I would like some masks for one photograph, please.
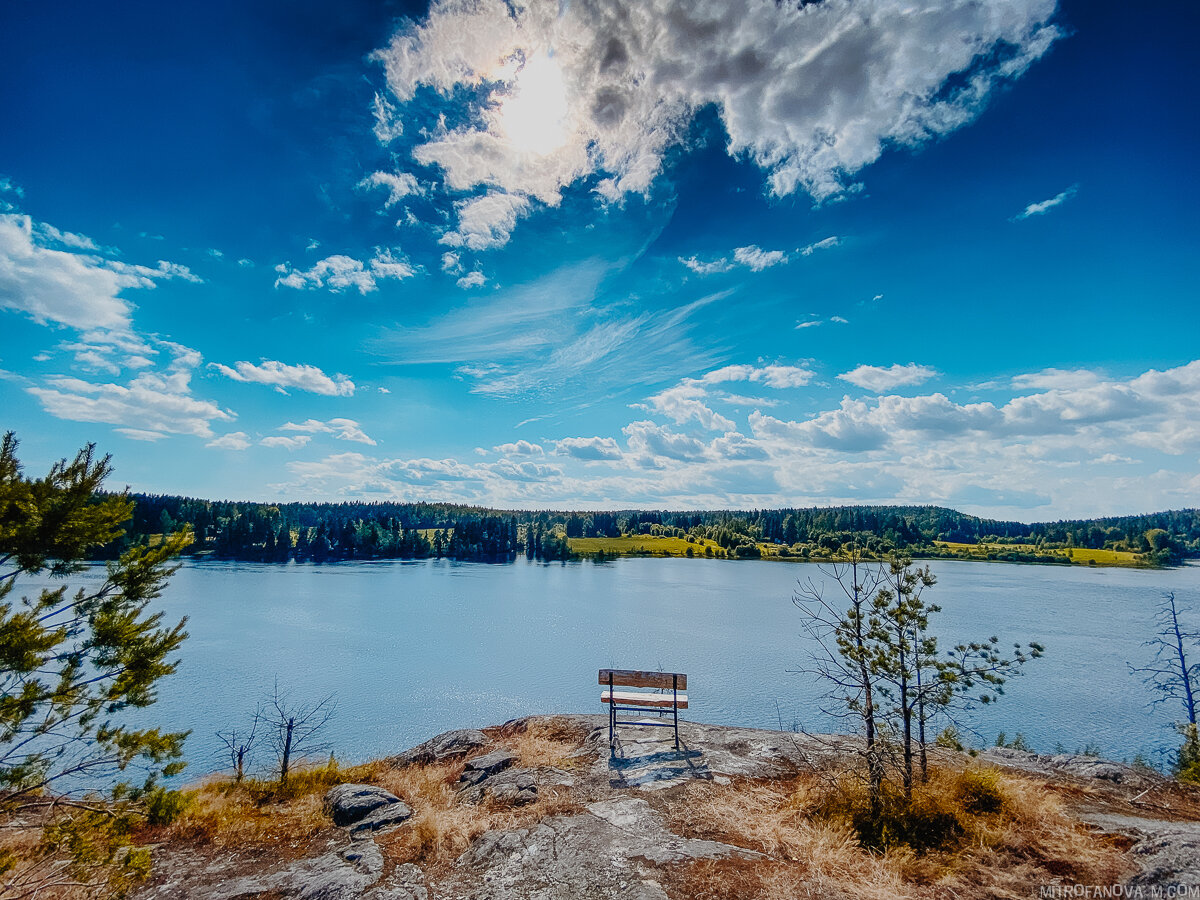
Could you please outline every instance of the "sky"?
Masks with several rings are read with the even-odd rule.
[[[1194,3],[1027,0],[825,0],[818,2],[618,0],[284,3],[182,0],[177,3],[9,4],[0,23],[0,428],[15,431],[30,475],[91,441],[114,458],[113,488],[245,500],[443,500],[515,508],[752,508],[853,503],[935,504],[1012,521],[1123,514],[1200,505],[1200,195],[1192,38],[1200,23]]]

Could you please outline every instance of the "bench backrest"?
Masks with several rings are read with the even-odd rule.
[[[602,685],[607,685],[664,689],[669,690],[676,686],[679,690],[685,690],[687,686],[687,675],[682,673],[653,672],[632,670],[600,669],[598,683]]]

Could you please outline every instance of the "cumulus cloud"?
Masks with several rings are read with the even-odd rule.
[[[311,440],[311,435],[298,435],[294,437],[278,436],[268,436],[260,440],[260,445],[267,447],[288,449],[289,451],[305,447]]]
[[[316,366],[305,364],[290,365],[274,360],[263,360],[259,365],[244,361],[238,361],[233,368],[217,363],[209,364],[216,370],[235,381],[271,385],[284,394],[288,387],[327,396],[352,396],[356,387],[349,377],[339,374],[331,377]]]
[[[756,272],[787,262],[788,258],[787,254],[779,250],[764,250],[755,245],[751,245],[734,249],[734,262],[747,267]]]
[[[144,372],[126,384],[90,382],[74,377],[51,377],[44,384],[26,388],[51,416],[72,421],[104,423],[121,426],[126,434],[144,440],[176,433],[211,439],[213,422],[231,421],[235,414],[220,407],[215,401],[199,399],[192,395],[190,382],[193,371],[200,361],[200,355],[190,348],[163,342],[173,356],[171,363],[160,371]]]
[[[393,173],[381,171],[377,171],[366,177],[359,182],[359,188],[375,188],[382,187],[388,189],[389,195],[384,204],[385,209],[395,205],[408,196],[420,193],[420,186],[415,177],[409,173]]]
[[[1078,189],[1078,185],[1074,185],[1050,199],[1029,204],[1022,212],[1014,216],[1014,221],[1026,219],[1033,216],[1042,215],[1059,206],[1075,195]]]
[[[938,375],[936,370],[928,366],[910,363],[906,365],[894,364],[888,367],[861,365],[850,371],[836,376],[841,379],[857,386],[877,393],[903,386],[920,384]]]
[[[727,272],[735,266],[728,259],[722,258],[711,261],[703,261],[694,255],[690,257],[679,257],[679,262],[697,274],[704,275]]]
[[[588,438],[580,437],[570,437],[554,441],[555,451],[558,455],[572,457],[577,459],[594,461],[607,460],[616,460],[622,457],[621,451],[614,438],[597,436]]]
[[[297,289],[311,289],[324,288],[338,293],[352,287],[364,295],[377,289],[378,282],[386,280],[403,280],[416,274],[414,268],[403,256],[398,256],[391,250],[377,248],[373,257],[366,262],[344,255],[333,255],[321,260],[307,270],[293,269],[289,263],[281,263],[274,268],[279,275],[274,284],[277,288],[282,286]]]
[[[332,435],[336,439],[345,440],[375,446],[377,442],[364,432],[357,421],[345,418],[334,418],[325,422],[313,419],[309,419],[302,423],[288,422],[280,426],[279,430],[305,433],[310,435],[320,433]]]
[[[556,206],[566,187],[584,181],[608,202],[648,190],[662,168],[665,151],[680,140],[694,111],[714,105],[728,133],[728,153],[750,159],[765,171],[771,191],[780,197],[802,190],[820,202],[856,188],[855,175],[891,146],[914,146],[957,129],[975,118],[998,83],[1020,76],[1062,33],[1047,21],[1055,12],[1055,0],[997,0],[992,3],[876,0],[867,6],[845,2],[778,4],[747,0],[705,6],[678,0],[588,0],[565,5],[545,0],[514,6],[499,0],[440,0],[423,20],[405,24],[376,56],[385,66],[391,98],[376,100],[377,132],[386,143],[420,87],[431,87],[449,101],[461,87],[485,94],[465,124],[437,126],[413,151],[418,163],[438,167],[448,190],[460,193],[486,188],[493,204],[512,197],[500,229],[450,231],[445,237],[465,242],[475,234],[481,249],[504,242],[531,199]]]
[[[206,446],[217,449],[232,450],[238,451],[247,449],[250,445],[250,440],[245,432],[238,431],[226,434],[206,443]]]
[[[535,457],[539,458],[544,456],[544,447],[522,439],[515,442],[507,443],[499,445],[493,448],[494,451],[503,455],[511,457]]]
[[[123,293],[131,289],[151,289],[164,280],[179,279],[196,282],[200,280],[185,266],[161,260],[154,267],[132,264],[98,255],[95,243],[85,236],[65,232],[45,223],[35,223],[29,216],[17,213],[0,213],[0,307],[24,313],[40,324],[57,324],[80,330],[102,330],[122,334],[130,331],[132,306]]]
[[[456,283],[459,288],[466,289],[481,286],[487,282],[486,276],[481,271],[473,271],[459,278]]]

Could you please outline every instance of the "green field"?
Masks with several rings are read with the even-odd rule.
[[[693,544],[682,538],[645,535],[629,535],[616,537],[568,538],[571,551],[582,556],[594,556],[601,551],[607,556],[642,555],[684,557],[690,547],[695,556],[705,557],[705,546],[711,546],[715,552],[720,549],[715,542],[696,540]]]
[[[1074,564],[1114,567],[1147,567],[1146,561],[1137,554],[1130,552],[1099,549],[1074,548],[1062,549],[1038,549],[1034,544],[969,544],[937,541],[935,545],[950,549],[963,558],[974,559],[988,559],[1006,551],[1011,551],[1024,554],[1033,554],[1048,561],[1070,559]]]

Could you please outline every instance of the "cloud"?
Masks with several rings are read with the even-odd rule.
[[[541,446],[522,439],[515,442],[502,444],[494,447],[494,451],[508,457],[534,457],[539,458],[545,455],[544,449]]]
[[[705,275],[730,271],[735,265],[728,260],[723,258],[708,262],[702,261],[697,256],[687,257],[679,257],[679,262],[697,274]]]
[[[519,196],[493,191],[479,197],[457,203],[455,207],[458,218],[457,228],[442,235],[439,242],[444,245],[479,251],[500,247],[507,243],[518,218],[529,209],[529,200]]]
[[[302,423],[288,422],[278,428],[280,430],[306,433],[310,435],[320,433],[333,435],[337,439],[350,441],[375,446],[377,442],[366,434],[361,428],[358,422],[344,418],[335,418],[324,422],[313,419],[309,419]]]
[[[798,250],[799,253],[804,256],[809,256],[817,251],[834,247],[839,246],[842,240],[837,236],[830,236],[808,245]]]
[[[861,365],[850,371],[836,376],[841,379],[857,386],[877,393],[901,386],[920,384],[936,376],[938,372],[932,367],[910,363],[906,365],[894,364],[888,367]]]
[[[1099,374],[1086,369],[1064,370],[1049,368],[1036,373],[1031,373],[1014,376],[1011,381],[1012,386],[1019,389],[1077,389],[1090,387],[1100,382],[1101,378]]]
[[[143,373],[125,384],[89,382],[78,378],[58,376],[47,379],[44,386],[28,386],[27,391],[39,400],[46,412],[58,418],[74,421],[103,423],[121,426],[126,434],[144,440],[171,434],[181,434],[209,438],[213,436],[211,422],[234,420],[234,414],[221,408],[215,401],[199,399],[191,395],[190,378],[200,359],[199,354],[189,348],[164,341],[164,346],[174,354],[171,363],[161,371]]]
[[[456,280],[457,286],[464,289],[481,286],[487,282],[487,277],[481,272],[477,271],[473,271]]]
[[[705,455],[706,445],[693,437],[673,432],[666,428],[649,421],[642,420],[628,424],[622,430],[627,437],[630,451],[636,456],[677,460],[691,460],[702,459]]]
[[[310,435],[298,435],[294,437],[276,436],[265,437],[258,442],[263,446],[274,448],[283,448],[290,451],[301,448],[307,445],[312,439]]]
[[[608,460],[616,460],[622,457],[621,451],[614,438],[597,436],[588,438],[578,437],[570,437],[554,441],[555,451],[558,455],[572,457],[576,459],[593,461]]]
[[[384,204],[384,208],[390,208],[408,196],[422,192],[416,178],[408,173],[393,173],[377,171],[361,180],[358,186],[362,188],[369,188],[382,187],[388,189],[389,195]]]
[[[377,289],[378,282],[386,280],[401,280],[414,276],[415,270],[404,257],[395,255],[392,250],[376,248],[375,255],[365,263],[346,255],[334,255],[321,260],[308,270],[292,269],[289,263],[282,263],[276,266],[276,271],[281,276],[275,280],[275,287],[283,286],[298,289],[311,289],[324,288],[338,293],[352,287],[364,295]]]
[[[500,0],[441,0],[422,21],[406,22],[376,57],[386,69],[390,98],[376,98],[377,133],[386,144],[420,87],[432,88],[446,108],[466,95],[477,99],[467,110],[440,122],[412,151],[418,163],[439,168],[446,190],[459,195],[486,187],[489,198],[512,197],[502,228],[481,232],[461,227],[445,236],[479,234],[485,247],[503,243],[531,199],[554,207],[570,185],[587,184],[606,202],[647,192],[662,168],[665,152],[683,139],[693,113],[711,105],[723,119],[730,156],[749,159],[764,170],[771,192],[781,197],[803,190],[820,203],[856,189],[855,175],[891,147],[913,147],[949,133],[973,120],[997,85],[1020,76],[1062,33],[1047,21],[1055,12],[1055,0],[997,0],[991,3],[877,0],[868,7],[850,3],[776,4],[745,0],[702,6],[680,0],[618,0],[561,4],[547,0],[512,6]]]
[[[229,433],[206,443],[207,447],[218,449],[239,451],[247,449],[250,445],[250,440],[245,432],[238,431]]]
[[[347,376],[339,374],[331,378],[316,366],[305,364],[291,365],[272,360],[263,360],[259,365],[244,361],[238,361],[233,368],[217,363],[209,364],[222,374],[236,381],[272,385],[285,394],[288,387],[327,396],[352,396],[356,386]]]
[[[736,248],[733,255],[736,262],[747,267],[756,272],[788,262],[787,254],[779,250],[764,251],[756,245]]]
[[[1020,213],[1013,217],[1014,222],[1038,215],[1043,215],[1066,201],[1075,195],[1078,189],[1078,185],[1074,185],[1050,199],[1030,204]]]
[[[84,236],[61,231],[45,223],[35,223],[29,216],[16,213],[0,214],[0,307],[22,312],[40,324],[57,324],[80,330],[102,329],[115,333],[127,333],[131,326],[131,304],[123,295],[129,289],[151,289],[164,280],[179,279],[195,282],[200,280],[183,265],[161,261],[154,267],[130,264],[85,251],[97,250],[95,243]]]

